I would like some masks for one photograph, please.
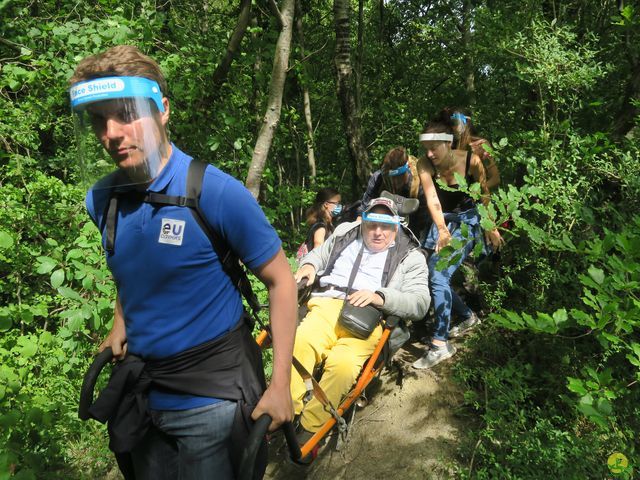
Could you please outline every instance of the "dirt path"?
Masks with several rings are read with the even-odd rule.
[[[367,390],[369,402],[365,408],[357,410],[348,441],[339,452],[335,450],[335,438],[331,439],[321,450],[318,457],[310,467],[298,467],[287,462],[284,449],[272,453],[265,479],[278,480],[305,478],[322,480],[335,479],[362,480],[400,478],[404,480],[419,479],[444,479],[453,477],[451,466],[455,461],[455,451],[463,427],[461,419],[455,416],[455,412],[462,402],[462,390],[450,380],[450,366],[454,358],[438,366],[433,370],[418,371],[411,368],[411,364],[423,350],[424,346],[416,342],[407,344],[397,353],[396,358],[404,373],[401,387],[397,383],[399,375],[397,371],[385,370],[379,379],[372,381]]]

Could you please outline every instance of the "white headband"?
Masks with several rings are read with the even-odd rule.
[[[452,134],[440,133],[424,133],[419,136],[419,141],[453,141],[454,137]]]

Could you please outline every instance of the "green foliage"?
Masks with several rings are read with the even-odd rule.
[[[535,86],[539,95],[538,101],[544,130],[548,127],[547,112],[550,106],[555,126],[561,126],[560,120],[569,118],[574,111],[583,106],[585,96],[606,73],[606,69],[596,58],[597,52],[594,47],[597,41],[591,33],[583,36],[578,42],[578,37],[571,27],[558,25],[557,20],[549,21],[534,21],[526,31],[517,33],[512,39],[506,41],[502,48],[516,56],[516,71],[519,78]]]
[[[636,149],[622,150],[608,142],[602,149],[603,136],[581,137],[569,133],[565,141],[553,144],[555,163],[538,157],[527,145],[511,152],[527,166],[522,186],[500,190],[493,200],[500,219],[509,210],[512,227],[504,233],[510,238],[502,276],[496,284],[484,286],[498,311],[490,316],[490,327],[470,342],[468,355],[457,368],[460,379],[474,389],[466,395],[470,406],[482,416],[484,422],[466,451],[475,450],[476,460],[474,478],[542,478],[553,474],[566,478],[598,478],[607,474],[606,458],[613,452],[623,452],[633,465],[638,465],[637,429],[640,368],[638,337],[638,284],[640,260],[640,219],[632,213],[624,217],[617,205],[637,205],[637,166],[625,161]],[[634,172],[624,176],[625,189],[609,182],[615,169]],[[535,137],[529,136],[530,145],[539,145]]]
[[[640,343],[636,342],[640,320],[640,306],[638,295],[640,288],[640,218],[635,216],[620,234],[607,231],[603,239],[595,239],[572,248],[566,248],[565,252],[584,257],[590,264],[586,273],[578,276],[583,288],[582,305],[569,311],[563,308],[549,314],[540,311],[533,315],[508,311],[491,316],[496,325],[516,331],[530,331],[534,333],[567,334],[583,331],[577,338],[591,335],[599,346],[597,363],[582,363],[581,378],[568,377],[568,388],[579,396],[577,408],[601,428],[609,428],[608,420],[616,417],[611,400],[617,400],[625,406],[628,401],[627,396],[633,393],[624,386],[640,380]]]
[[[606,457],[614,451],[623,452],[638,468],[638,391],[638,219],[631,214],[640,208],[640,171],[637,141],[614,138],[608,131],[625,105],[637,106],[638,9],[630,4],[619,10],[614,2],[495,2],[409,1],[365,2],[359,100],[364,137],[374,170],[390,148],[403,144],[414,156],[422,153],[416,136],[426,121],[444,105],[473,106],[473,122],[489,140],[503,181],[488,207],[479,207],[485,229],[497,225],[508,244],[490,281],[481,276],[482,307],[492,314],[485,331],[468,343],[467,357],[457,365],[460,378],[466,383],[470,411],[484,420],[471,434],[463,456],[475,458],[471,476],[483,478],[601,478],[607,475]],[[102,257],[99,234],[84,214],[66,88],[74,67],[81,58],[120,43],[133,43],[158,60],[169,79],[171,108],[170,137],[187,153],[212,163],[240,179],[245,177],[264,109],[277,29],[266,8],[254,4],[254,18],[224,84],[213,87],[211,76],[224,52],[237,12],[234,2],[137,2],[106,0],[91,3],[16,0],[0,2],[0,292],[0,478],[97,478],[113,469],[102,426],[77,421],[75,412],[80,378],[95,347],[110,327],[115,291]],[[280,121],[264,174],[260,203],[291,253],[305,235],[304,213],[319,186],[338,187],[346,204],[362,197],[356,190],[335,89],[332,9],[330,3],[303,3],[304,52],[294,43]],[[318,176],[308,179],[302,86],[309,88]],[[268,302],[263,284],[251,278],[262,303]],[[444,266],[459,243],[442,252]],[[478,186],[462,186],[479,200]],[[472,27],[464,37],[464,14]]]

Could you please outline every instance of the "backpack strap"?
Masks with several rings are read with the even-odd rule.
[[[220,236],[219,232],[208,223],[199,203],[205,171],[209,164],[193,159],[189,166],[187,177],[185,206],[189,207],[194,218],[209,239],[215,252],[218,256],[224,272],[228,275],[234,285],[246,300],[256,320],[262,325],[257,315],[261,308],[258,298],[253,290],[245,269],[241,266],[239,258],[232,250],[227,241]]]
[[[108,201],[108,204],[106,212],[104,216],[104,222],[102,230],[106,228],[106,243],[105,248],[107,252],[112,253],[114,252],[115,242],[115,233],[117,221],[118,201],[118,194],[112,191]]]
[[[234,286],[238,289],[249,305],[255,319],[259,320],[257,315],[261,308],[256,295],[252,288],[245,269],[241,266],[239,258],[231,249],[226,240],[221,237],[219,233],[209,225],[199,203],[205,171],[209,164],[193,159],[188,168],[185,196],[175,196],[152,192],[143,193],[134,191],[118,192],[112,188],[105,216],[103,229],[106,228],[106,244],[105,249],[110,253],[114,252],[119,197],[133,198],[141,202],[162,206],[169,205],[189,208],[194,218],[202,230],[207,236],[221,263],[223,271],[228,275]]]
[[[468,149],[467,151],[465,167],[465,177],[468,177],[469,175],[469,171],[471,162],[471,158],[473,153],[472,149]]]

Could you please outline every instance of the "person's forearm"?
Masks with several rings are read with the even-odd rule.
[[[113,325],[111,331],[115,331],[124,333],[126,330],[123,311],[122,308],[119,297],[119,294],[117,294],[116,299],[114,311],[114,318]]]
[[[439,230],[445,229],[446,227],[444,216],[441,205],[438,199],[436,197],[436,201],[428,201],[427,205],[432,219],[435,224]]]
[[[421,177],[421,181],[427,206],[433,222],[437,226],[438,230],[442,230],[446,228],[444,217],[442,210],[441,204],[434,186],[431,180],[427,175],[423,174]]]
[[[291,361],[297,323],[297,289],[292,276],[269,288],[270,320],[273,345],[273,369],[271,385],[289,388],[291,369]]]

